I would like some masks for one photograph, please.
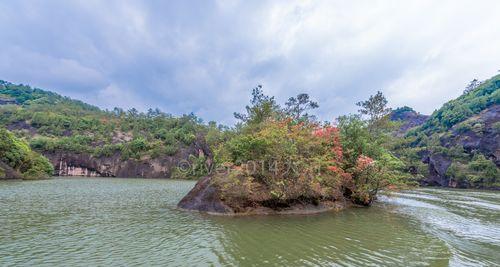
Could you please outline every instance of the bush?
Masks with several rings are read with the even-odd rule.
[[[46,158],[30,149],[27,143],[22,140],[18,139],[10,132],[0,127],[0,160],[22,174],[27,179],[43,178],[52,175],[54,170],[52,165]]]
[[[53,174],[54,173],[54,169],[52,165],[47,158],[33,152],[31,152],[30,155],[30,162],[29,166],[23,173],[23,177],[26,179],[34,179],[45,178]]]
[[[487,159],[484,155],[480,154],[476,154],[468,163],[454,162],[451,164],[446,173],[447,176],[452,178],[459,182],[465,182],[473,186],[486,185],[492,185],[500,181],[500,174],[496,165],[492,161]]]
[[[456,126],[456,132],[460,134],[462,134],[472,130],[472,126],[470,122],[466,121],[461,123]]]
[[[500,104],[500,75],[497,75],[486,81],[476,88],[454,100],[449,101],[441,108],[433,113],[427,122],[422,127],[422,129],[429,133],[442,131],[448,129],[457,124],[480,112],[491,105]]]
[[[493,129],[497,131],[500,131],[500,120],[499,122],[495,122],[492,126]]]
[[[145,139],[141,137],[135,139],[128,143],[124,144],[122,151],[122,159],[130,159],[128,158],[136,159],[140,159],[142,152],[146,151],[148,147],[148,145]]]

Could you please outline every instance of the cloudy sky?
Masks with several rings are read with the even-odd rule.
[[[216,120],[229,124],[233,123],[232,112],[242,110],[254,85],[262,84],[265,91],[283,102],[290,96],[303,92],[308,93],[321,104],[317,114],[322,120],[330,120],[338,115],[357,111],[354,103],[381,89],[393,107],[408,105],[423,113],[430,113],[444,102],[460,95],[467,82],[474,78],[485,79],[497,73],[500,68],[500,1],[287,1],[62,1],[29,1],[7,0],[0,3],[0,79],[47,89],[106,108],[118,107],[145,110],[152,106],[173,114],[194,113],[206,120]]]

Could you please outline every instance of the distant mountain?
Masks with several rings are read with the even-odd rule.
[[[398,128],[396,132],[396,136],[403,137],[409,130],[413,128],[421,125],[425,123],[429,118],[429,116],[418,113],[408,106],[398,108],[391,112],[390,117],[391,121],[399,122],[402,124]]]
[[[484,82],[479,86],[466,91],[463,95],[446,103],[429,117],[418,114],[410,108],[406,107],[397,109],[390,115],[392,121],[400,121],[402,125],[396,132],[396,136],[404,137],[394,144],[393,151],[408,163],[410,169],[423,185],[459,187],[500,188],[500,121],[500,74]]]
[[[111,176],[130,177],[171,177],[177,175],[185,176],[190,174],[174,173],[179,162],[208,155],[210,152],[204,138],[205,134],[209,129],[194,114],[174,117],[157,109],[142,113],[134,109],[126,111],[116,108],[112,111],[104,111],[92,105],[47,91],[20,84],[16,85],[5,81],[0,81],[0,125],[13,132],[16,136],[29,142],[30,147],[48,157],[55,168],[55,175]]]

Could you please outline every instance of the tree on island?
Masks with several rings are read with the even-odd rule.
[[[375,95],[370,96],[368,100],[358,102],[356,105],[360,107],[359,112],[363,115],[369,115],[369,125],[368,127],[371,133],[375,133],[386,125],[387,120],[387,116],[392,110],[386,106],[388,102],[382,92],[378,91]]]
[[[227,171],[213,173],[209,182],[203,178],[200,183],[214,188],[199,192],[218,192],[210,201],[218,200],[223,201],[220,205],[234,212],[244,212],[257,207],[264,207],[276,210],[297,205],[298,203],[316,205],[323,203],[343,202],[347,199],[357,204],[370,205],[375,198],[379,189],[389,184],[397,183],[402,176],[400,171],[401,165],[399,161],[383,148],[369,129],[375,118],[381,118],[387,102],[381,94],[371,98],[366,104],[366,113],[372,115],[372,120],[365,122],[359,116],[353,115],[339,118],[337,126],[327,123],[322,126],[306,112],[319,106],[306,94],[300,94],[296,97],[291,97],[282,109],[276,102],[274,97],[265,95],[260,85],[253,89],[250,105],[246,106],[246,114],[235,113],[235,117],[241,120],[240,124],[235,128],[223,133],[225,138],[214,137],[213,126],[210,140],[220,140],[211,144],[217,169],[222,168]],[[188,207],[187,200],[183,200],[181,206]],[[205,203],[200,209],[208,208]],[[211,202],[210,207],[218,206]],[[200,199],[200,195],[193,198]]]

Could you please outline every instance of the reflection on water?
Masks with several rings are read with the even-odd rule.
[[[382,196],[377,204],[370,208],[349,209],[343,212],[304,216],[277,216],[221,217],[177,210],[174,206],[195,183],[190,181],[127,179],[70,178],[28,182],[0,182],[0,265],[79,265],[157,265],[182,266],[229,265],[257,266],[268,265],[309,266],[339,265],[346,266],[372,265],[401,266],[493,265],[500,261],[498,254],[500,250],[499,193],[491,192],[422,189]]]

